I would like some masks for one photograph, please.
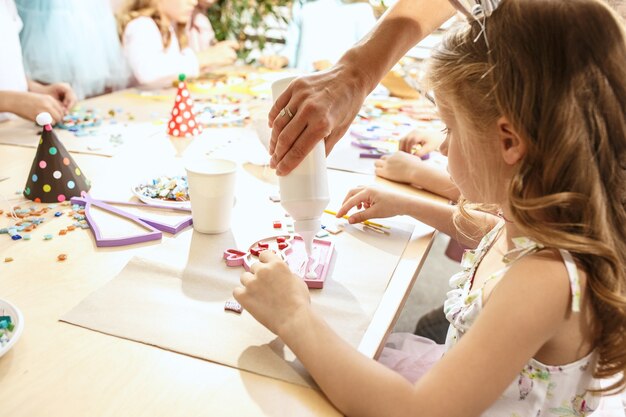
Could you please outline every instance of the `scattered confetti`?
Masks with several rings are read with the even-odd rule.
[[[230,300],[225,302],[224,309],[226,311],[231,311],[240,314],[243,310],[242,306],[237,302],[233,300]]]

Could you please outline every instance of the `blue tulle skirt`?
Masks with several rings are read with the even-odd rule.
[[[123,55],[118,35],[115,19],[108,0],[16,0],[19,14],[24,24],[20,37],[26,74],[31,79],[45,83],[66,82],[73,86],[79,99],[126,87],[130,78],[130,72]]]

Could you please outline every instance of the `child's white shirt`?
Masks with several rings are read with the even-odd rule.
[[[170,43],[168,47],[164,48],[161,34],[155,22],[150,17],[140,17],[131,21],[124,30],[123,43],[124,53],[137,84],[147,84],[167,78],[176,78],[178,74],[183,73],[188,76],[193,77],[199,75],[199,62],[193,50],[188,47],[181,50],[174,30],[170,27]]]
[[[2,58],[0,61],[0,91],[28,91],[28,86],[23,64],[22,53],[19,34],[23,26],[22,22],[17,12],[14,0],[0,0],[0,50],[2,53]],[[0,113],[0,122],[10,118],[11,113]]]

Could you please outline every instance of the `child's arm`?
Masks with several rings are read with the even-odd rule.
[[[385,155],[375,162],[375,173],[379,176],[394,181],[410,184],[417,188],[421,188],[445,197],[452,201],[456,201],[460,198],[460,193],[456,185],[452,182],[448,173],[442,169],[424,162],[417,156],[404,152],[397,152],[389,156]]]
[[[60,122],[66,113],[66,109],[60,101],[49,95],[30,92],[0,91],[0,112],[7,112],[15,114],[28,120],[35,121],[36,116],[42,112],[49,112],[55,122]]]
[[[28,81],[28,90],[35,93],[46,94],[56,99],[62,103],[66,110],[70,110],[77,102],[77,97],[71,86],[66,83],[56,83],[45,85],[30,79]]]
[[[348,221],[352,223],[358,223],[368,219],[390,217],[397,215],[408,215],[424,223],[429,225],[453,238],[468,247],[475,247],[485,234],[494,227],[498,220],[496,216],[484,212],[472,211],[473,222],[460,217],[459,229],[452,220],[459,209],[455,206],[416,196],[411,196],[394,192],[377,187],[361,187],[349,191],[345,198],[343,203],[337,214],[339,218],[346,214],[354,207],[363,210],[351,215]]]
[[[479,415],[495,402],[524,366],[560,329],[569,315],[569,284],[563,264],[553,259],[524,259],[514,265],[491,296],[479,318],[468,333],[420,380],[413,386],[398,374],[363,356],[339,337],[310,306],[308,290],[302,280],[295,278],[285,263],[272,251],[264,251],[249,273],[241,274],[242,286],[235,289],[233,295],[244,308],[271,331],[278,335],[300,360],[333,404],[345,415],[378,416],[470,417]],[[580,346],[577,340],[570,340],[568,346]],[[587,352],[576,352],[582,356]]]

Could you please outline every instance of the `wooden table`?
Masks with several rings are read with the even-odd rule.
[[[150,248],[151,243],[119,248],[96,248],[90,233],[80,230],[69,238],[62,239],[57,235],[60,223],[55,220],[41,224],[30,242],[14,242],[5,235],[0,236],[0,298],[9,300],[24,313],[25,330],[17,344],[0,359],[0,415],[13,416],[216,416],[227,415],[244,416],[265,415],[314,416],[339,414],[321,392],[262,376],[59,322],[58,318],[71,309],[92,292],[115,277],[132,257]],[[93,191],[101,196],[113,191],[111,184],[124,180],[127,172],[143,173],[150,172],[166,163],[176,164],[171,147],[164,138],[138,138],[113,158],[81,154],[72,155],[94,184]],[[360,352],[374,358],[401,310],[431,244],[432,235],[420,237],[414,234],[393,275],[379,307],[359,347]],[[35,152],[33,148],[0,145],[0,178],[11,177],[0,183],[0,209],[6,210],[22,198],[15,191],[23,189]],[[134,117],[146,119],[154,112],[167,113],[171,102],[140,98],[128,92],[120,92],[90,100],[88,104],[103,109],[121,107],[134,113]],[[262,168],[249,168],[245,175],[260,176]],[[68,253],[68,261],[58,263],[57,254]],[[354,181],[373,179],[350,173]],[[54,240],[44,241],[40,238],[47,233],[55,235]],[[393,186],[412,192],[416,191],[397,184]],[[15,258],[13,262],[3,263],[7,256]],[[329,171],[331,180],[340,174]],[[0,125],[0,137],[5,125]]]

